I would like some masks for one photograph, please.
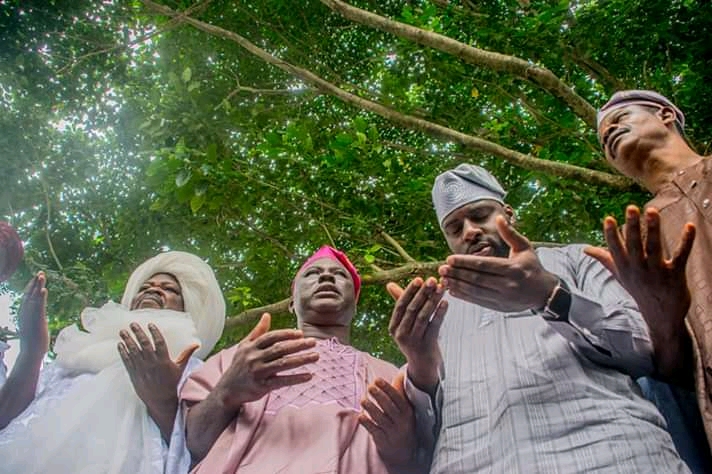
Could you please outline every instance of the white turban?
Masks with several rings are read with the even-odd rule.
[[[224,328],[226,307],[220,287],[210,266],[197,256],[186,252],[176,251],[169,251],[158,255],[144,262],[133,272],[128,281],[121,302],[125,307],[130,307],[132,299],[138,292],[142,284],[155,274],[164,273],[173,275],[178,281],[181,287],[185,311],[194,322],[202,346],[194,354],[203,360],[211,351],[221,336]]]

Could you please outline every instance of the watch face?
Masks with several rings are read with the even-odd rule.
[[[555,290],[545,310],[545,318],[551,320],[561,320],[565,321],[568,320],[568,316],[571,304],[571,294],[562,286],[558,286]]]

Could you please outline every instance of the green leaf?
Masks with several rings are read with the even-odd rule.
[[[206,201],[206,196],[203,192],[203,194],[196,194],[192,197],[190,201],[190,205],[191,211],[195,214],[203,205]]]
[[[178,188],[182,187],[188,183],[192,176],[192,171],[183,169],[178,172],[175,179],[175,183]]]
[[[181,76],[184,83],[189,83],[192,77],[192,72],[190,67],[186,67],[183,71],[182,76]]]

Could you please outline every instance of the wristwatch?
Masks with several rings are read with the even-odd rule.
[[[563,321],[567,323],[572,300],[570,290],[565,282],[559,277],[559,282],[549,297],[545,306],[540,310],[543,318],[552,321]]]

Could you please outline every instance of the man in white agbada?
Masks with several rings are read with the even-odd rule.
[[[187,374],[200,363],[194,356],[204,358],[212,349],[222,333],[225,317],[225,303],[211,267],[190,253],[172,251],[160,254],[139,266],[129,279],[120,305],[110,302],[100,308],[86,308],[81,315],[83,330],[74,325],[61,331],[55,343],[56,360],[44,367],[39,375],[36,395],[22,407],[14,406],[10,422],[0,433],[0,468],[4,472],[23,473],[163,473],[167,465],[186,465],[186,451],[182,442],[182,420],[177,419],[177,387],[183,373]],[[44,320],[44,275],[38,275],[30,284],[23,303],[35,309],[36,319]],[[26,335],[29,341],[38,340],[37,335]],[[11,386],[12,373],[3,390]],[[167,442],[171,438],[170,455]]]

